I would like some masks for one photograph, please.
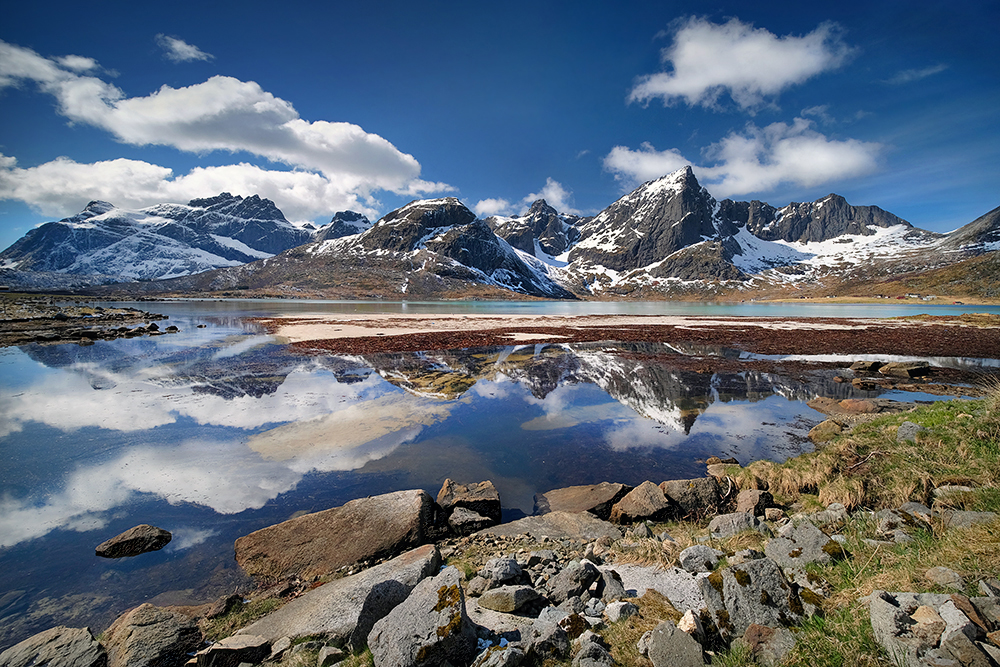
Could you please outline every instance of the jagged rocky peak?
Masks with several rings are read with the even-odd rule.
[[[1000,206],[978,218],[972,222],[948,234],[941,247],[950,250],[960,250],[976,254],[993,251],[1000,250]]]
[[[81,213],[81,215],[86,213],[92,216],[100,215],[108,212],[116,208],[114,205],[109,202],[101,200],[93,200],[88,203]]]
[[[624,271],[648,266],[685,247],[699,243],[704,239],[736,233],[735,226],[716,215],[717,202],[705,188],[701,187],[690,167],[685,167],[663,177],[645,183],[607,208],[581,227],[581,240],[570,253],[571,260],[619,271]]]
[[[316,241],[322,241],[354,235],[362,232],[370,228],[372,224],[368,218],[361,213],[353,211],[342,211],[334,214],[330,222],[319,230],[316,236]]]
[[[841,195],[831,194],[814,202],[800,203],[793,202],[780,209],[758,202],[750,202],[747,218],[741,220],[752,234],[766,241],[809,242],[820,242],[846,235],[873,235],[876,228],[887,228],[900,225],[910,228],[910,223],[876,206],[852,206]]]
[[[475,214],[454,197],[445,197],[436,199],[416,200],[383,216],[379,221],[360,237],[361,246],[369,250],[385,250],[399,252],[409,252],[417,248],[420,243],[432,230],[460,225],[467,225],[476,219]]]
[[[265,220],[288,223],[279,208],[270,199],[262,198],[255,194],[245,198],[239,195],[234,196],[226,191],[214,197],[208,198],[193,199],[187,205],[193,208],[202,208],[207,212],[247,219]]]
[[[523,215],[510,217],[491,217],[487,221],[496,234],[518,249],[534,256],[538,256],[538,250],[550,256],[557,256],[567,251],[580,237],[580,231],[577,226],[581,219],[579,216],[560,213],[543,199],[537,199]]]

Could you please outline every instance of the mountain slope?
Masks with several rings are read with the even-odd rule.
[[[107,202],[92,201],[81,213],[57,222],[46,223],[32,230],[0,255],[0,267],[22,271],[42,271],[73,275],[108,275],[120,280],[152,280],[196,273],[223,266],[236,266],[272,255],[310,240],[313,234],[292,226],[271,201],[254,196],[247,198],[223,193],[216,197],[193,200],[187,204],[161,204],[138,210],[119,209]]]

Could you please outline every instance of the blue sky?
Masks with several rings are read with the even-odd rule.
[[[360,210],[374,218],[414,198],[453,195],[481,214],[518,212],[539,195],[565,212],[595,213],[641,182],[689,163],[716,198],[761,199],[777,206],[838,192],[855,204],[876,204],[923,228],[947,232],[1000,205],[1000,62],[992,45],[1000,18],[1000,2],[586,2],[457,2],[305,3],[292,0],[281,3],[6,3],[0,16],[0,247],[6,247],[37,224],[76,213],[92,198],[131,208],[219,193],[260,194],[275,200],[290,220],[326,222],[336,210]]]

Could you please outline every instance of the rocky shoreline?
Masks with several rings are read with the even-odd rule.
[[[125,308],[93,306],[78,302],[70,304],[61,303],[54,297],[47,297],[6,294],[0,296],[0,347],[24,345],[32,343],[49,344],[73,343],[86,346],[100,340],[109,340],[179,333],[178,327],[171,325],[161,328],[156,322],[169,318],[165,315],[150,313],[129,307]]]
[[[861,520],[875,526],[869,542],[891,548],[937,532],[998,525],[998,514],[957,510],[911,502],[896,508],[851,513],[840,503],[810,513],[779,505],[769,491],[736,487],[737,462],[708,459],[706,477],[629,486],[611,483],[555,489],[536,497],[536,515],[501,525],[501,498],[490,481],[462,485],[447,479],[435,500],[419,489],[357,499],[339,507],[294,518],[240,538],[234,547],[238,564],[258,581],[258,589],[246,596],[231,596],[197,608],[160,608],[146,603],[123,614],[98,640],[86,629],[53,628],[0,653],[2,667],[38,664],[120,667],[138,665],[336,665],[489,667],[568,664],[593,667],[619,665],[698,666],[741,654],[748,664],[777,665],[795,647],[800,626],[831,610],[830,584],[814,573],[815,566],[851,562],[849,528]],[[1000,659],[1000,581],[990,577],[969,583],[947,567],[927,570],[928,584],[943,593],[875,591],[865,599],[875,640],[898,664],[988,666]],[[664,521],[674,521],[675,533],[653,531]],[[962,594],[970,585],[978,587],[978,597]],[[917,437],[901,425],[899,437]]]

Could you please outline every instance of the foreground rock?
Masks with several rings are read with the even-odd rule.
[[[271,652],[270,644],[264,637],[243,634],[226,638],[196,653],[196,667],[235,667],[245,664],[259,663],[269,656]]]
[[[108,664],[106,651],[95,639],[89,629],[59,626],[35,635],[0,653],[0,667],[104,667]]]
[[[461,508],[479,515],[484,518],[490,520],[491,524],[499,524],[501,520],[501,502],[499,494],[492,482],[487,480],[474,484],[465,485],[457,483],[449,478],[445,480],[437,496],[437,502],[441,507],[447,517],[451,517],[454,511]]]
[[[622,484],[603,482],[599,484],[575,486],[556,489],[535,496],[535,514],[539,515],[554,512],[571,512],[575,513],[588,512],[605,521],[609,520],[613,506],[632,490],[632,487]]]
[[[146,524],[140,524],[102,543],[96,547],[96,555],[105,558],[115,558],[130,557],[161,549],[169,543],[172,538],[171,532]]]
[[[187,661],[187,654],[198,649],[202,639],[198,626],[190,617],[146,603],[121,615],[101,637],[108,654],[108,667],[144,667],[149,664],[161,667],[178,667]]]
[[[440,565],[440,555],[435,545],[424,545],[382,564],[348,577],[331,582],[308,592],[266,617],[242,629],[239,633],[261,636],[272,641],[285,637],[294,638],[322,634],[331,644],[358,648],[363,647],[373,626],[406,599],[419,582],[437,572]]]
[[[588,513],[575,513],[559,511],[539,516],[528,517],[480,531],[479,535],[511,536],[528,535],[537,540],[547,537],[554,539],[570,539],[595,540],[602,537],[613,539],[622,539],[622,533],[617,527]]]
[[[281,579],[296,576],[307,579],[328,574],[361,561],[390,557],[434,540],[441,526],[441,518],[433,499],[423,490],[396,492],[352,501],[342,506],[306,515],[265,528],[236,540],[236,560],[247,573],[255,577]]]
[[[466,612],[460,574],[456,568],[448,567],[437,576],[421,581],[406,600],[376,624],[368,637],[368,644],[373,656],[375,667],[434,667],[448,663],[457,665],[468,664],[475,655],[477,642],[475,630]]]

